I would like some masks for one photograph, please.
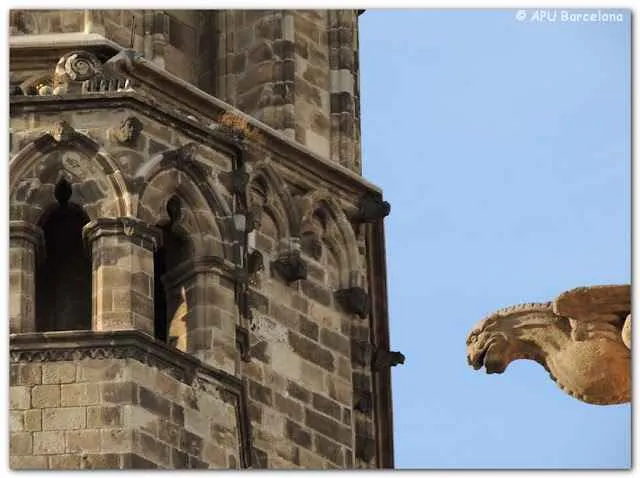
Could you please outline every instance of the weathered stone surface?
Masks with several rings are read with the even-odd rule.
[[[631,352],[623,337],[623,328],[630,322],[631,300],[630,286],[595,286],[574,289],[561,294],[553,303],[525,304],[499,310],[482,321],[472,330],[467,339],[467,356],[469,364],[475,369],[486,368],[487,373],[502,373],[513,360],[520,358],[535,360],[548,370],[552,379],[568,394],[587,403],[604,405],[629,402],[631,392]]]
[[[36,385],[31,390],[31,406],[34,408],[43,408],[56,407],[60,406],[60,385]]]

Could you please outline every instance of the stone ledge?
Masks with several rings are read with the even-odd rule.
[[[195,388],[203,388],[207,383],[221,385],[223,394],[236,402],[236,414],[241,444],[240,455],[243,468],[251,467],[251,440],[250,421],[247,406],[247,395],[245,381],[237,377],[207,365],[196,358],[168,346],[139,331],[128,330],[107,332],[81,331],[70,331],[10,334],[10,363],[36,362],[75,361],[86,359],[132,359],[148,366],[156,367],[180,381]]]

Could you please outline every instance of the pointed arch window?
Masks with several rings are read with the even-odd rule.
[[[168,223],[163,225],[159,225],[163,236],[162,247],[157,250],[154,255],[154,327],[156,339],[166,342],[186,352],[186,327],[187,307],[185,289],[179,285],[165,283],[167,275],[192,256],[192,245],[186,236],[178,231],[177,224],[181,216],[182,203],[177,196],[172,196],[167,203]]]

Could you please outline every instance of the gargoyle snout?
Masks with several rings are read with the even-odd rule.
[[[476,370],[482,367],[483,363],[483,348],[481,345],[480,335],[477,331],[473,331],[469,336],[467,340],[467,360],[468,364]]]

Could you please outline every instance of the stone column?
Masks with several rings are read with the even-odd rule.
[[[329,24],[328,33],[330,80],[330,114],[331,136],[331,159],[361,174],[359,152],[359,75],[357,33],[357,14],[355,10],[328,10]]]
[[[44,254],[44,232],[38,227],[23,220],[10,221],[10,290],[9,294],[10,304],[10,333],[36,332],[35,307],[36,298],[35,293],[35,278],[37,259],[41,259]]]
[[[130,218],[106,218],[92,221],[86,225],[83,231],[84,238],[92,253],[92,330],[101,331],[137,329],[154,337],[154,309],[153,305],[154,279],[154,268],[153,255],[161,240],[161,233],[156,228],[136,219]]]
[[[168,304],[169,310],[175,310],[181,294],[181,289],[185,287],[187,303],[187,352],[206,363],[235,375],[238,352],[235,339],[237,308],[234,295],[234,285],[223,269],[220,258],[207,257],[193,259],[185,262],[166,274],[164,278],[165,289],[169,297]]]

